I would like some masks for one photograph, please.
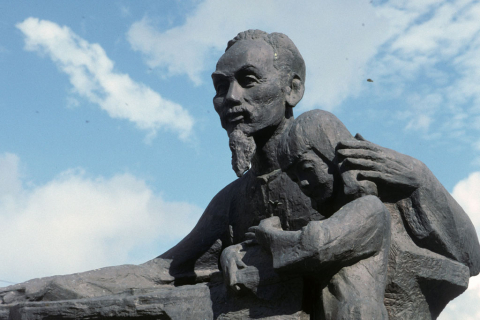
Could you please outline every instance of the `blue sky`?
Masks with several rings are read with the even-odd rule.
[[[306,93],[294,114],[317,108],[333,111],[354,135],[358,131],[368,140],[410,155],[424,162],[467,211],[478,230],[480,225],[480,3],[476,1],[304,1],[302,5],[289,1],[171,1],[0,1],[0,170],[1,280],[19,282],[34,277],[82,271],[108,265],[143,262],[160,254],[180,240],[192,227],[215,194],[236,177],[231,168],[227,137],[212,106],[213,91],[210,76],[228,41],[241,31],[254,28],[287,34],[295,42],[305,59],[307,67]],[[440,319],[480,319],[480,310],[474,302],[480,298],[480,281],[472,277],[469,291],[450,305]]]

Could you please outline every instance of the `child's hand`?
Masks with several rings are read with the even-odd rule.
[[[250,241],[259,243],[263,248],[270,252],[271,250],[271,244],[275,233],[279,231],[283,231],[279,217],[275,216],[262,220],[258,226],[251,227],[247,230],[250,231],[246,234],[246,238]]]

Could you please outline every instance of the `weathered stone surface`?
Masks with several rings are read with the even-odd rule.
[[[394,205],[388,205],[392,216],[392,226],[393,240],[390,248],[389,265],[389,277],[385,294],[385,302],[389,315],[389,320],[416,319],[436,319],[447,304],[467,289],[470,272],[468,267],[458,262],[417,246],[409,237],[403,225],[400,214]]]
[[[480,273],[480,245],[473,225],[464,211],[424,164],[415,159],[367,141],[358,134],[354,137],[333,114],[318,110],[307,112],[294,119],[293,109],[303,96],[305,86],[305,64],[299,51],[287,36],[276,33],[268,34],[258,30],[248,30],[239,34],[229,42],[212,75],[216,93],[213,103],[222,125],[227,132],[232,153],[232,166],[239,178],[220,191],[209,204],[196,226],[180,243],[160,256],[144,264],[110,267],[77,274],[36,279],[0,290],[0,319],[194,319],[286,319],[359,320],[436,319],[447,303],[466,289],[469,277]]]
[[[8,320],[75,319],[124,319],[128,318],[149,319],[213,319],[213,314],[209,288],[205,285],[188,286],[165,289],[158,289],[148,293],[132,294],[126,294],[86,299],[39,302],[28,302],[10,306],[7,312],[3,306],[0,315],[0,319]]]
[[[302,297],[303,283],[302,279],[295,279],[287,280],[282,283],[276,283],[273,288],[275,292],[262,288],[269,294],[260,298],[250,292],[240,295],[228,291],[223,282],[222,276],[218,274],[207,284],[187,285],[160,289],[138,290],[116,295],[95,298],[55,301],[27,302],[6,306],[0,306],[0,320],[83,319],[161,319],[183,320],[188,319],[257,319],[302,320],[310,319],[308,315],[302,311]]]

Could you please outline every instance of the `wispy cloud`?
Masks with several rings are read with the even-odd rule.
[[[119,9],[122,17],[126,17],[131,15],[130,8],[128,6],[121,4],[123,5],[120,5]]]
[[[390,1],[377,7],[377,13],[393,22],[390,37],[381,48],[378,55],[371,60],[368,67],[384,85],[379,88],[379,97],[385,91],[403,98],[406,102],[400,114],[407,115],[404,119],[406,130],[422,130],[426,136],[437,135],[441,132],[451,137],[455,137],[473,143],[479,133],[478,118],[480,114],[480,64],[478,60],[480,53],[480,2],[460,0],[456,1]],[[436,97],[434,101],[427,98]],[[418,100],[419,96],[426,97]]]
[[[241,31],[251,28],[258,28],[270,32],[283,32],[294,40],[305,59],[307,66],[307,86],[305,96],[299,108],[308,109],[315,108],[334,109],[349,98],[360,96],[375,87],[374,98],[393,98],[405,101],[401,109],[390,114],[392,118],[401,119],[407,131],[420,131],[424,137],[431,139],[441,137],[441,133],[469,141],[478,136],[480,116],[480,61],[480,3],[469,0],[445,1],[432,0],[412,1],[395,0],[372,4],[368,2],[304,1],[301,6],[291,1],[263,2],[253,1],[233,2],[217,0],[206,0],[199,3],[182,25],[165,30],[158,30],[153,17],[146,17],[132,25],[127,35],[132,48],[142,53],[148,65],[153,68],[160,68],[164,75],[187,75],[194,84],[199,85],[208,79],[208,73],[214,69],[215,61],[223,51],[227,41]],[[366,84],[367,77],[375,80],[373,84]]]
[[[60,70],[68,75],[75,92],[93,103],[97,104],[113,118],[126,119],[133,122],[141,129],[147,130],[152,137],[160,129],[167,129],[178,133],[181,139],[187,139],[191,134],[194,121],[188,112],[180,105],[166,99],[146,85],[133,81],[128,74],[119,73],[114,71],[114,62],[110,60],[100,44],[91,44],[77,35],[67,27],[48,21],[31,17],[16,25],[23,33],[25,37],[25,49],[46,54],[56,63]]]
[[[408,121],[406,128],[410,130],[423,132],[425,133],[429,131],[431,125],[434,120],[434,115],[439,106],[442,102],[442,97],[438,94],[428,94],[424,96],[417,94],[413,94],[407,97],[407,103],[410,108],[406,111],[400,112],[401,117],[405,117]]]
[[[155,257],[173,245],[174,241],[184,236],[193,228],[201,213],[201,209],[188,203],[164,201],[161,196],[152,191],[144,181],[128,173],[118,174],[108,178],[102,177],[89,177],[87,173],[80,169],[65,171],[46,184],[27,188],[19,170],[20,160],[18,156],[9,153],[0,155],[0,244],[0,255],[6,263],[0,264],[1,280],[20,282],[35,277],[78,272],[106,266],[136,262],[140,263]]]
[[[163,74],[174,75],[187,75],[194,84],[198,85],[209,80],[208,74],[214,70],[215,62],[224,50],[228,41],[241,31],[256,28],[269,32],[281,32],[287,34],[297,45],[307,64],[307,85],[305,97],[302,103],[304,108],[318,107],[331,109],[335,107],[347,97],[358,94],[366,78],[364,66],[376,54],[378,48],[389,36],[387,19],[377,16],[374,7],[367,2],[352,1],[342,2],[330,0],[326,1],[303,1],[302,5],[288,0],[270,1],[258,1],[250,0],[239,2],[215,0],[207,0],[198,4],[196,8],[187,18],[184,24],[167,30],[157,30],[152,16],[132,24],[127,37],[133,48],[144,54],[147,64],[153,68],[161,68]]]
[[[458,202],[464,209],[470,217],[475,226],[477,230],[480,230],[480,172],[475,172],[470,174],[467,178],[459,182],[454,188],[452,194]]]

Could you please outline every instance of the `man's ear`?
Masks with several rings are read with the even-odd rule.
[[[293,108],[302,98],[305,90],[303,82],[298,75],[294,74],[294,75],[290,83],[290,86],[286,88],[286,101],[289,106]]]

